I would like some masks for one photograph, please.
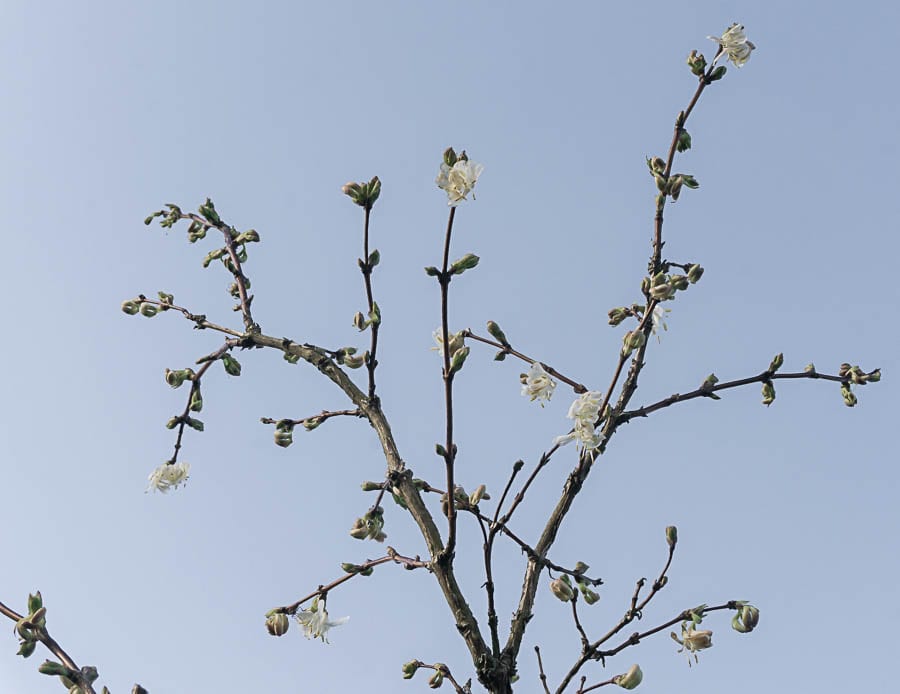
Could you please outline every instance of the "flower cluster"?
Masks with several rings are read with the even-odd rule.
[[[464,152],[457,158],[451,148],[445,155],[445,160],[441,165],[439,173],[435,181],[438,187],[447,193],[449,206],[455,207],[468,197],[465,197],[473,190],[478,178],[484,169],[483,165],[470,160],[466,157]],[[447,155],[452,152],[452,156]]]
[[[747,39],[742,25],[734,23],[725,31],[721,37],[717,37],[709,36],[708,38],[719,44],[720,50],[716,60],[723,54],[727,54],[728,59],[737,67],[741,67],[748,61],[752,51],[755,49],[755,45]]]
[[[597,391],[588,391],[575,400],[569,410],[567,417],[575,421],[573,431],[566,435],[557,437],[554,441],[554,445],[564,445],[574,440],[578,441],[584,450],[593,450],[600,446],[603,440],[603,436],[595,431],[595,424],[599,416],[599,412],[603,399],[603,394]]]
[[[527,373],[521,375],[522,388],[521,395],[529,397],[532,402],[536,400],[545,400],[549,401],[557,384],[550,376],[539,362],[534,362]]]
[[[177,463],[165,463],[156,468],[149,476],[149,485],[147,491],[153,490],[165,493],[171,489],[185,483],[189,476],[190,464],[183,462]]]
[[[330,620],[324,604],[320,605],[317,597],[313,602],[309,610],[300,610],[295,616],[299,624],[303,627],[305,636],[310,639],[319,638],[324,642],[328,643],[326,636],[328,630],[333,627],[342,625],[348,621],[350,617],[344,617],[334,620]]]

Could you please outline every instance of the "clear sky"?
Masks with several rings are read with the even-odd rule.
[[[114,694],[139,681],[153,693],[424,691],[425,677],[402,683],[399,667],[410,659],[445,662],[463,680],[473,675],[466,650],[430,576],[386,566],[330,595],[329,612],[352,618],[324,644],[305,640],[296,625],[280,640],[266,635],[262,615],[341,575],[339,564],[379,556],[384,548],[351,539],[346,531],[372,500],[358,485],[385,470],[375,435],[361,420],[333,420],[281,450],[259,417],[300,417],[347,406],[343,396],[310,366],[286,364],[275,352],[243,353],[240,379],[214,369],[204,381],[206,432],[187,435],[182,456],[193,465],[188,486],[166,496],[144,493],[148,473],[172,453],[166,420],[184,407],[184,394],[163,383],[164,368],[186,368],[221,342],[174,315],[131,319],[118,309],[123,299],[164,289],[193,311],[239,329],[221,268],[199,265],[214,241],[189,245],[183,232],[143,227],[142,218],[168,201],[192,210],[210,195],[227,222],[261,233],[248,261],[256,316],[266,333],[335,347],[367,343],[350,324],[365,299],[358,269],[362,214],[339,191],[343,182],[379,175],[385,185],[372,219],[373,244],[383,255],[373,281],[384,319],[378,383],[404,458],[417,475],[441,484],[442,468],[432,449],[444,431],[439,358],[429,349],[439,318],[439,289],[421,268],[439,263],[448,206],[434,182],[442,150],[451,144],[485,165],[476,198],[458,212],[452,254],[477,253],[482,265],[452,283],[450,327],[480,329],[493,318],[520,349],[599,390],[609,383],[623,329],[606,326],[608,309],[636,301],[648,254],[654,187],[643,160],[667,148],[674,118],[694,91],[685,56],[693,48],[715,53],[706,37],[740,21],[759,50],[705,93],[689,123],[695,147],[675,164],[701,181],[666,212],[667,257],[704,264],[704,280],[675,300],[661,344],[652,343],[635,406],[695,388],[710,371],[724,380],[758,374],[778,351],[791,371],[810,363],[832,374],[843,360],[884,371],[884,382],[858,389],[859,406],[845,408],[835,383],[779,382],[776,403],[765,409],[756,385],[713,401],[686,403],[622,427],[576,504],[550,557],[561,565],[584,561],[605,580],[599,604],[584,613],[587,631],[597,635],[620,619],[637,578],[656,575],[665,559],[664,526],[678,525],[681,539],[668,584],[637,628],[653,627],[692,605],[747,598],[762,610],[757,632],[738,635],[724,613],[707,618],[716,644],[691,668],[665,633],[588,672],[591,682],[642,664],[642,692],[883,691],[896,660],[900,515],[896,444],[898,134],[895,36],[900,10],[889,2],[254,2],[3,2],[0,15],[4,323],[4,391],[0,412],[0,600],[21,610],[29,590],[43,590],[51,632],[81,664],[95,664]],[[520,362],[493,363],[493,352],[475,345],[456,388],[460,481],[498,494],[515,459],[531,464],[567,426],[572,393],[562,386],[543,410],[519,396]],[[540,644],[551,683],[577,658],[579,642],[567,608],[551,596],[544,580],[520,660],[522,693],[539,691],[532,646]],[[574,445],[555,457],[514,526],[533,542],[576,457]],[[0,693],[61,692],[59,684],[35,672],[46,652],[23,661],[9,632],[0,642]],[[463,519],[459,567],[471,603],[485,625],[479,531]],[[502,628],[514,608],[524,561],[514,548],[503,549],[498,579]],[[406,555],[425,552],[410,519],[388,504],[387,541]]]

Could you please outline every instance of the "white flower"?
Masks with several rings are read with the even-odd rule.
[[[459,159],[452,167],[443,162],[435,182],[437,186],[446,192],[448,196],[448,205],[454,207],[467,198],[466,197],[473,189],[484,167],[480,164],[470,160]]]
[[[575,421],[573,432],[557,437],[554,441],[554,445],[564,445],[574,440],[578,441],[584,450],[592,450],[600,446],[603,440],[602,435],[596,432],[594,426],[599,416],[599,410],[603,400],[603,394],[596,391],[588,391],[577,398],[570,407],[567,417]]]
[[[529,370],[527,374],[523,374],[522,381],[522,389],[521,394],[530,398],[532,402],[536,400],[545,400],[549,401],[557,384],[550,376],[539,362],[534,362]]]
[[[729,60],[737,67],[742,67],[749,59],[751,52],[756,48],[752,42],[748,41],[744,32],[744,27],[735,23],[726,30],[721,37],[708,36],[708,38],[718,43],[720,47],[720,51],[713,62],[715,63],[721,55],[727,54]]]
[[[671,312],[671,309],[662,307],[661,304],[657,304],[653,311],[651,316],[652,322],[652,334],[657,335],[658,341],[661,341],[658,330],[661,325],[663,331],[667,331],[667,325],[665,321],[666,315]]]
[[[165,463],[155,469],[149,476],[149,485],[147,491],[154,490],[164,493],[185,483],[189,476],[190,464],[182,462],[172,464]]]
[[[694,661],[698,663],[697,651],[703,650],[712,647],[712,630],[697,630],[692,627],[686,629],[682,625],[682,639],[678,638],[674,631],[670,633],[671,638],[683,646],[678,652],[687,651],[688,662],[690,663],[691,654],[694,656]]]
[[[301,610],[295,616],[297,621],[303,628],[306,637],[311,639],[315,638],[319,638],[324,642],[328,643],[326,636],[327,631],[333,627],[341,625],[348,621],[350,617],[345,617],[334,620],[329,620],[327,612],[324,605],[319,605],[317,597],[313,602],[309,610]]]

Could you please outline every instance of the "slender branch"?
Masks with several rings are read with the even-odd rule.
[[[496,524],[502,507],[516,477],[524,466],[524,462],[522,460],[518,460],[514,465],[509,479],[497,504],[493,518],[492,525]]]
[[[351,416],[359,418],[364,416],[360,409],[351,409],[335,411],[322,410],[319,414],[295,420],[289,420],[295,426],[302,426],[308,424],[313,424],[316,426],[331,418],[339,416]],[[260,422],[264,424],[275,424],[284,420],[265,417],[261,417]]]
[[[429,664],[416,660],[414,663],[417,668],[421,668],[430,669],[441,673],[443,677],[449,681],[457,694],[471,694],[469,683],[464,686],[460,685],[453,676],[449,668],[446,664],[440,663]]]
[[[576,628],[580,636],[583,652],[587,652],[590,647],[590,642],[584,629],[580,621],[577,610],[578,593],[575,592],[571,601],[573,617]]]
[[[710,397],[710,393],[756,383],[782,379],[818,379],[842,383],[850,382],[848,378],[835,375],[822,374],[814,372],[776,373],[765,371],[757,375],[732,381],[719,383],[711,386],[703,386],[686,394],[676,394],[652,404],[628,411],[616,416],[616,424],[622,424],[638,417],[645,417],[651,413],[678,403],[701,397]]]
[[[365,208],[363,260],[359,263],[364,279],[369,315],[373,314],[375,305],[374,301],[371,277],[373,270],[373,266],[370,262],[369,241],[369,225],[371,209],[371,205],[366,205]],[[380,318],[370,324],[371,336],[370,350],[366,360],[369,381],[368,396],[371,401],[376,398],[375,371],[377,364],[376,357],[380,322]]]
[[[503,352],[519,359],[531,365],[538,361],[525,355],[517,351],[510,346],[475,334],[471,329],[467,329],[463,331],[464,337],[498,348]],[[555,369],[542,362],[538,362],[548,374],[572,387],[577,394],[585,393],[588,389],[584,385],[569,378],[559,372]]]
[[[352,571],[326,585],[321,585],[314,591],[291,604],[277,608],[273,611],[294,615],[302,604],[316,597],[326,598],[329,592],[358,575],[363,571],[390,562],[401,565],[410,570],[418,568],[425,568],[431,570],[429,562],[422,561],[417,555],[414,559],[397,553],[392,547],[386,547],[387,555],[374,560],[369,560],[359,565]]]
[[[449,269],[449,250],[456,207],[451,207],[446,228],[443,256],[442,270],[438,276],[441,292],[441,313],[442,353],[444,366],[443,373],[445,398],[446,438],[444,456],[445,460],[448,500],[447,510],[448,526],[448,538],[442,557],[450,567],[452,563],[456,540],[456,509],[452,499],[455,488],[454,474],[456,451],[453,439],[453,403],[452,398],[453,374],[451,370],[450,337],[448,322],[448,299],[451,276]]]
[[[550,694],[550,691],[547,682],[547,677],[544,670],[539,646],[535,646],[534,649],[537,657],[539,668],[539,678],[545,693]]]

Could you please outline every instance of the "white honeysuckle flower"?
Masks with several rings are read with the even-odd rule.
[[[326,635],[329,629],[346,623],[350,617],[344,617],[334,620],[330,620],[324,605],[320,605],[317,598],[308,610],[302,610],[296,613],[295,617],[299,624],[303,627],[305,636],[309,639],[320,638],[324,643],[329,643]]]
[[[756,47],[752,42],[748,41],[742,25],[734,23],[725,31],[721,37],[708,36],[707,38],[716,42],[721,47],[721,51],[713,62],[715,63],[723,54],[727,56],[736,67],[741,67],[749,60],[751,53]]]
[[[473,190],[478,178],[484,169],[483,165],[470,160],[459,159],[452,167],[443,162],[435,181],[438,187],[445,191],[448,196],[448,205],[454,207],[467,198],[465,197]]]
[[[449,347],[449,352],[450,356],[460,349],[464,346],[464,340],[463,331],[458,331],[458,332],[450,334]],[[431,348],[433,350],[443,354],[443,344],[442,329],[438,328],[433,332],[433,336],[436,346]]]
[[[671,638],[683,646],[678,652],[687,651],[688,661],[690,665],[691,654],[696,662],[698,662],[697,652],[712,647],[712,636],[713,632],[710,630],[697,630],[692,627],[686,629],[682,625],[682,639],[678,638],[674,631],[670,633]]]
[[[578,441],[584,450],[593,450],[600,446],[603,441],[603,436],[595,430],[594,426],[599,416],[599,410],[603,400],[603,394],[597,391],[589,391],[579,396],[570,407],[567,417],[575,421],[573,431],[566,435],[556,437],[554,445],[564,445],[574,440]]]
[[[544,400],[549,401],[557,384],[550,376],[539,362],[534,362],[528,372],[524,375],[521,394],[530,398],[532,402],[536,400]],[[543,408],[543,401],[541,405]]]
[[[149,476],[149,485],[146,491],[154,490],[164,493],[185,483],[189,476],[190,464],[185,462],[180,462],[172,464],[165,463],[156,468]]]
[[[658,330],[661,325],[663,331],[667,331],[667,324],[665,321],[666,315],[672,311],[668,308],[663,308],[661,304],[657,304],[653,310],[651,315],[652,323],[652,334],[657,335],[658,341],[662,342],[658,331]]]

